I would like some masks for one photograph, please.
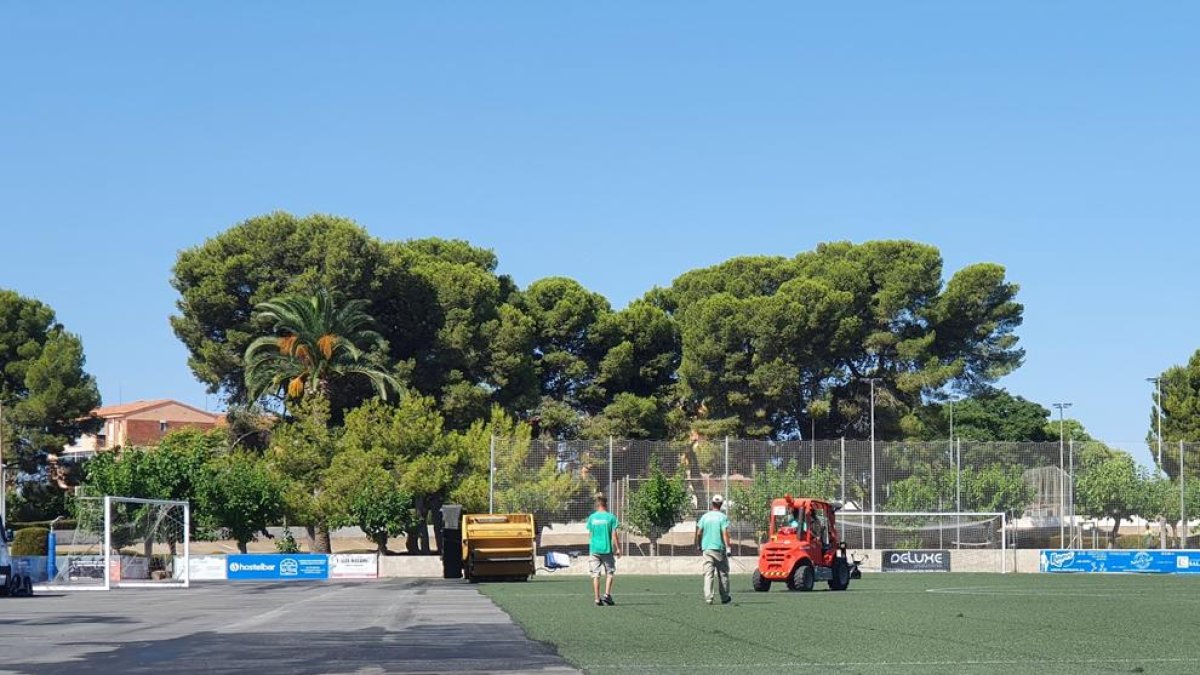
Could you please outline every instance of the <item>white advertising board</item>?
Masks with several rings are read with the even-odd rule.
[[[374,554],[336,554],[330,556],[330,578],[337,579],[373,579],[378,578],[378,556]]]
[[[196,581],[225,580],[227,578],[225,557],[220,555],[206,555],[202,556],[190,556],[190,581]],[[176,558],[175,573],[175,579],[182,579],[183,567],[181,558]]]

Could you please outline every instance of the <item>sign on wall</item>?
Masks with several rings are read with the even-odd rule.
[[[329,578],[329,556],[316,554],[274,555],[240,554],[227,556],[226,562],[227,576],[228,580],[323,580]]]
[[[914,550],[892,551],[884,550],[882,554],[881,570],[885,572],[947,572],[951,570],[949,550]]]
[[[330,556],[330,578],[337,579],[373,579],[378,578],[378,556],[374,554],[336,554]]]
[[[1200,551],[1192,550],[1043,550],[1040,555],[1039,568],[1041,572],[1062,573],[1153,573],[1200,574]]]

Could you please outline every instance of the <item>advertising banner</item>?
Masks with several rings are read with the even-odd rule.
[[[324,580],[329,578],[329,556],[316,554],[274,555],[241,554],[226,556],[227,579],[232,580],[272,580],[277,581]]]
[[[1060,573],[1146,573],[1200,574],[1200,551],[1192,550],[1043,550],[1040,555],[1039,568],[1041,572]]]
[[[329,556],[330,562],[329,577],[335,579],[373,579],[378,578],[378,556],[374,554],[337,554]]]
[[[227,574],[225,556],[217,555],[190,556],[190,581],[226,580]],[[174,578],[180,581],[183,577],[183,557],[176,557],[174,568]]]
[[[914,550],[892,551],[885,550],[882,554],[881,570],[885,572],[951,572],[950,554],[949,550]]]

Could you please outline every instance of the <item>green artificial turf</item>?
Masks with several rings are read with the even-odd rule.
[[[733,578],[734,604],[709,606],[702,603],[700,577],[617,577],[616,607],[594,607],[588,578],[541,575],[526,584],[483,584],[480,589],[520,623],[533,639],[553,644],[567,661],[590,673],[639,672],[1006,673],[1200,673],[1200,578],[1147,575],[1098,575],[876,574],[854,582],[847,593],[829,592],[822,583],[811,593],[792,593],[779,586],[764,594],[752,592],[748,575]]]

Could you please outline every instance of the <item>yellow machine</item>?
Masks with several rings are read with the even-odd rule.
[[[536,572],[536,553],[534,517],[530,514],[469,514],[462,517],[462,544],[464,577],[472,581],[483,579],[515,579],[525,581]]]

